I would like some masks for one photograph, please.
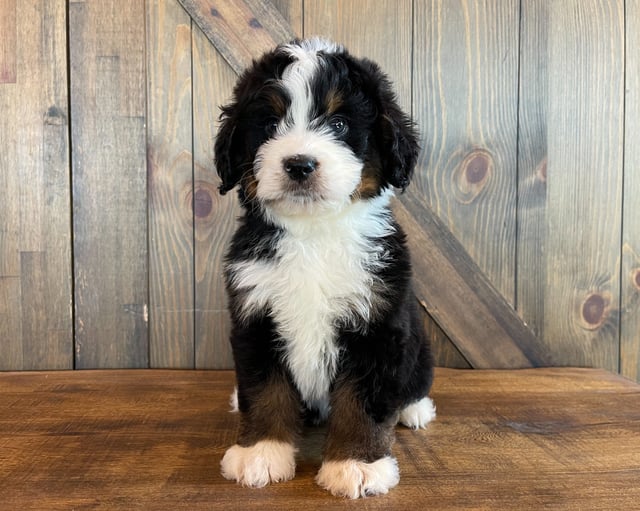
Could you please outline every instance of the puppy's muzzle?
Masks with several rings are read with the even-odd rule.
[[[299,182],[306,180],[318,167],[318,162],[315,158],[305,155],[296,155],[284,159],[283,164],[284,169],[288,176],[294,181]]]

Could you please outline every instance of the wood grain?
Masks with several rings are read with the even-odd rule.
[[[397,217],[407,232],[414,270],[414,288],[419,301],[447,335],[468,363],[475,368],[505,368],[547,366],[553,364],[549,351],[527,328],[504,298],[491,284],[438,217],[427,211],[419,198],[410,189],[401,198],[395,209]]]
[[[547,281],[547,176],[548,141],[547,112],[549,92],[548,59],[550,1],[544,0],[532,0],[521,3],[519,91],[518,145],[517,272],[516,276],[517,310],[538,338],[544,338],[544,321],[546,310],[544,298]]]
[[[232,89],[238,76],[201,30],[194,25],[193,35],[194,143],[195,249],[195,362],[197,368],[232,368],[233,362],[229,343],[230,321],[222,274],[222,262],[225,250],[236,224],[236,219],[241,211],[234,193],[221,197],[217,190],[219,182],[213,164],[213,142],[217,129],[220,106],[230,101]],[[295,33],[301,34],[301,1],[280,1],[277,6],[287,15]],[[270,47],[264,47],[255,57]]]
[[[64,0],[20,2],[20,10],[13,1],[0,4],[1,17],[0,28],[2,41],[18,38],[13,46],[2,43],[0,67],[7,63],[7,50],[13,54],[10,80],[0,80],[0,211],[0,369],[64,369],[73,367],[71,289],[71,251],[68,114],[66,47],[66,16]]]
[[[194,368],[194,307],[193,192],[191,42],[191,19],[175,0],[153,0],[146,3],[147,103],[147,151],[149,207],[149,338],[151,367]]]
[[[423,302],[419,302],[423,311],[422,318],[424,331],[430,340],[432,356],[436,366],[463,369],[471,369],[472,367],[468,360],[464,356],[434,319],[428,314],[428,306]]]
[[[16,54],[17,33],[16,12],[16,0],[0,0],[0,84],[5,83],[16,83],[16,77],[17,61]]]
[[[640,217],[640,198],[637,193],[640,188],[640,116],[640,56],[637,50],[640,46],[640,0],[627,0],[625,4],[626,14],[626,55],[625,75],[626,79],[625,114],[624,190],[622,266],[621,281],[621,366],[621,374],[640,382],[640,225],[638,221]]]
[[[194,182],[195,210],[194,224],[195,230],[194,248],[195,266],[195,364],[197,368],[232,368],[233,362],[229,343],[230,319],[222,273],[222,263],[226,247],[234,230],[240,210],[235,194],[231,193],[223,197],[218,192],[218,179],[214,166],[213,148],[220,106],[230,100],[231,92],[237,76],[198,27],[193,25],[193,71],[194,105],[193,112],[194,134]]]
[[[444,222],[509,303],[513,304],[515,299],[516,188],[517,134],[519,2],[499,0],[470,1],[466,0],[416,1],[414,20],[414,83],[413,110],[425,138],[424,150],[420,162],[421,171],[413,185],[422,198]]]
[[[319,488],[313,481],[321,462],[322,429],[308,429],[298,455],[295,479],[254,491],[221,478],[219,463],[224,452],[235,440],[238,416],[228,413],[228,397],[235,383],[231,372],[145,370],[0,374],[0,409],[8,411],[0,416],[0,484],[6,509],[89,510],[149,509],[162,510],[296,510],[305,508],[323,510],[490,509],[513,510],[588,510],[637,509],[640,494],[640,386],[601,370],[460,371],[438,368],[432,395],[438,407],[438,418],[424,431],[415,432],[399,427],[394,451],[401,469],[401,483],[387,495],[358,501],[334,498]]]
[[[252,59],[259,57],[266,49],[272,48],[274,44],[286,42],[294,38],[294,34],[290,25],[270,1],[251,0],[219,2],[209,0],[179,0],[185,9],[235,72],[240,73],[251,64]]]
[[[69,7],[73,165],[73,207],[76,332],[76,368],[107,367],[148,367],[148,280],[145,110],[146,105],[144,25],[144,1],[123,2],[116,1],[71,3]]]
[[[617,372],[619,361],[619,324],[621,211],[623,170],[624,44],[624,10],[622,1],[595,1],[587,3],[577,0],[550,3],[549,16],[549,99],[547,116],[548,150],[547,181],[547,215],[548,235],[545,248],[548,255],[545,290],[545,308],[553,313],[544,316],[544,340],[553,350],[558,364],[604,367]]]

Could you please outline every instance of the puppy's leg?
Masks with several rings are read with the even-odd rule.
[[[294,388],[281,362],[278,340],[273,323],[268,316],[259,316],[250,321],[244,321],[232,314],[233,326],[230,339],[235,363],[237,386],[237,407],[240,413],[240,429],[237,444],[228,449],[221,462],[221,472],[224,477],[252,487],[262,487],[269,483],[291,479],[295,473],[295,444],[301,429],[301,404],[299,394]],[[231,312],[237,312],[240,308],[232,301],[235,295],[231,294]]]
[[[221,462],[221,472],[225,478],[235,480],[241,484],[252,487],[262,487],[272,482],[287,481],[295,476],[295,443],[300,430],[301,408],[299,397],[282,371],[275,370],[262,383],[254,382],[255,386],[248,388],[246,382],[238,381],[238,398],[241,415],[240,435],[237,444],[228,449]]]
[[[394,427],[398,419],[398,413],[392,413],[388,416],[375,418],[366,411],[362,398],[353,384],[345,379],[337,384],[332,396],[332,409],[328,426],[328,434],[323,463],[316,479],[317,483],[335,495],[344,497],[355,498],[387,493],[389,489],[397,485],[399,481],[399,473],[396,460],[391,455],[391,449],[394,439]]]
[[[426,340],[421,340],[419,344],[421,349],[417,358],[417,362],[412,375],[407,384],[409,388],[407,393],[414,399],[409,400],[409,404],[403,407],[400,413],[399,422],[405,426],[412,429],[420,429],[425,428],[428,423],[435,419],[436,413],[436,408],[434,402],[427,395],[430,389],[433,378],[433,365],[430,351],[430,347]],[[415,327],[414,330],[419,332],[419,327]]]

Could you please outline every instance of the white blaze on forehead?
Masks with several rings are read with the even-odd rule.
[[[288,112],[286,122],[289,126],[300,129],[306,128],[310,121],[309,115],[312,107],[312,99],[311,82],[323,63],[318,52],[329,53],[334,53],[342,51],[342,47],[329,41],[319,38],[314,38],[283,46],[283,51],[295,60],[284,70],[282,77],[282,83],[291,100],[291,105]]]

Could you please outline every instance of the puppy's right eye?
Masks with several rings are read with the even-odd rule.
[[[266,135],[271,136],[276,132],[279,123],[279,119],[269,119],[265,124],[265,129],[264,127],[265,133]]]

